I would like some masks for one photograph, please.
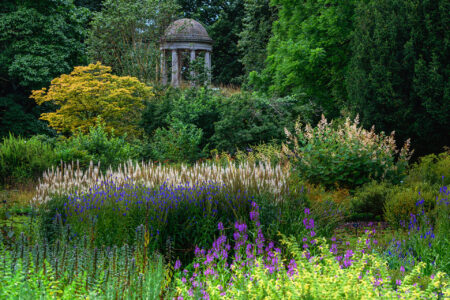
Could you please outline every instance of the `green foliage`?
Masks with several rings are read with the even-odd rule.
[[[55,242],[59,238],[63,235],[62,227],[62,219],[56,217],[57,213],[61,214],[64,210],[65,206],[64,205],[67,201],[66,197],[60,196],[52,195],[50,200],[39,206],[37,210],[38,214],[37,216],[38,230],[38,237],[51,243]]]
[[[220,119],[215,124],[215,130],[211,143],[216,149],[233,153],[237,149],[244,149],[249,146],[271,141],[278,142],[284,139],[283,128],[291,128],[295,117],[300,114],[307,120],[313,119],[315,113],[313,107],[309,105],[300,105],[298,100],[294,97],[276,98],[274,99],[247,93],[233,95],[227,98],[224,98],[219,109],[220,115]]]
[[[177,119],[173,119],[168,129],[158,128],[153,135],[150,146],[151,157],[159,161],[169,161],[178,163],[187,162],[192,163],[199,159],[202,155],[202,149],[199,148],[203,133],[201,129],[192,124],[185,124],[181,121]]]
[[[405,179],[405,184],[413,185],[413,184],[421,182],[426,182],[433,185],[450,185],[450,151],[446,151],[437,155],[433,154],[422,157],[414,164],[412,166],[408,173],[408,175]]]
[[[213,39],[212,70],[212,81],[217,84],[240,84],[242,80],[242,75],[244,75],[242,64],[240,60],[242,56],[238,48],[239,36],[243,28],[242,21],[244,14],[244,0],[233,0],[229,1],[221,0],[178,0],[176,1],[181,7],[181,12],[183,17],[195,19],[203,24],[209,35]]]
[[[273,34],[267,47],[268,55],[266,62],[266,68],[259,74],[252,73],[250,82],[258,88],[271,94],[285,96],[291,94],[304,94],[314,103],[322,108],[328,116],[337,116],[342,105],[347,99],[345,84],[346,69],[350,58],[349,42],[353,26],[353,18],[355,1],[332,1],[326,0],[310,1],[275,0],[271,3],[278,8],[278,19],[273,24],[272,30]]]
[[[103,0],[74,0],[75,5],[87,8],[91,11],[98,11],[102,8],[102,4]]]
[[[297,123],[295,135],[286,130],[289,146],[284,145],[283,148],[286,155],[291,158],[295,172],[299,173],[301,178],[315,184],[321,184],[329,188],[337,186],[353,189],[372,180],[387,180],[397,184],[403,178],[411,154],[409,150],[409,141],[407,141],[401,150],[397,150],[393,134],[386,136],[383,132],[376,134],[374,130],[368,131],[359,126],[358,118],[353,123],[347,118],[344,123],[334,126],[333,122],[329,123],[322,115],[322,119],[314,129],[308,124],[303,128]]]
[[[173,88],[161,93],[157,92],[155,99],[148,103],[142,119],[141,126],[150,138],[154,135],[158,127],[167,129],[171,126],[171,120],[176,119],[186,125],[191,124],[203,132],[199,145],[199,150],[215,149],[221,152],[225,151],[233,153],[238,149],[244,149],[252,145],[274,141],[279,141],[283,139],[283,127],[292,127],[293,119],[300,114],[305,120],[314,120],[316,113],[314,106],[307,104],[302,104],[301,100],[294,97],[288,97],[276,99],[272,99],[254,94],[246,93],[241,93],[228,96],[223,95],[219,92],[204,88],[193,88],[182,91]]]
[[[199,56],[192,61],[190,61],[189,65],[189,69],[188,80],[193,84],[198,87],[206,86],[209,85],[209,77],[208,79],[209,73],[206,67],[205,66],[205,60],[203,57]]]
[[[108,133],[105,128],[105,124],[98,120],[96,126],[90,127],[89,132],[85,134],[81,132],[68,139],[63,139],[55,144],[55,153],[58,161],[71,162],[79,161],[81,167],[86,168],[92,161],[95,165],[99,163],[102,170],[106,170],[109,168],[115,169],[118,165],[127,161],[136,159],[139,157],[141,149],[137,145],[127,142],[124,137],[115,135],[114,132]]]
[[[34,90],[30,97],[40,105],[48,102],[58,106],[56,111],[42,114],[41,119],[48,121],[51,127],[64,134],[72,134],[78,131],[87,132],[90,126],[93,126],[100,116],[104,121],[106,128],[109,132],[113,130],[122,135],[126,133],[133,138],[140,136],[137,126],[145,102],[153,95],[152,88],[139,81],[137,78],[126,76],[121,77],[111,74],[111,68],[98,63],[76,67],[69,75],[65,74],[53,80],[49,89]]]
[[[111,67],[114,73],[121,76],[133,76],[146,83],[158,81],[159,76],[157,69],[160,59],[159,43],[164,31],[176,16],[178,8],[174,0],[141,0],[137,1],[125,0],[105,0],[102,4],[102,10],[94,14],[87,44],[89,57],[92,62],[99,61],[106,65]]]
[[[73,66],[83,64],[85,60],[85,48],[83,43],[86,33],[85,29],[88,13],[86,9],[75,7],[72,2],[59,0],[28,1],[4,0],[0,7],[0,137],[8,136],[9,132],[15,135],[28,136],[39,133],[50,133],[44,123],[38,120],[39,114],[49,109],[48,107],[38,108],[27,99],[32,89],[39,89],[47,85],[53,78],[70,71]]]
[[[438,194],[433,186],[425,183],[421,184],[417,184],[413,186],[397,186],[392,189],[384,206],[384,218],[390,224],[395,227],[399,227],[403,224],[409,222],[411,214],[418,214],[420,208],[415,205],[422,197],[425,201],[424,205],[427,210],[431,209],[434,205],[436,198]]]
[[[450,191],[447,186],[441,186],[438,192],[432,193],[437,188],[430,189],[425,192],[416,193],[414,207],[406,220],[401,218],[406,216],[399,215],[397,220],[400,220],[400,228],[404,234],[405,230],[408,234],[396,235],[393,241],[392,246],[385,250],[384,255],[388,260],[390,265],[402,263],[411,267],[420,261],[426,264],[425,273],[432,274],[437,271],[450,272],[450,254],[448,250],[450,246],[450,241],[448,237],[448,233],[450,229],[450,211],[448,197]],[[411,201],[399,204],[409,205]],[[392,212],[387,210],[386,213],[392,216]],[[420,187],[421,191],[427,187]]]
[[[72,1],[59,1],[9,1],[10,7],[1,11],[2,15],[0,19],[0,73],[10,84],[32,89],[36,89],[48,84],[53,78],[70,71],[73,66],[84,62],[84,46],[82,42],[86,33],[84,26],[89,12],[85,9],[76,7]]]
[[[360,1],[355,16],[355,29],[351,46],[353,54],[349,68],[347,84],[350,102],[354,113],[360,113],[364,124],[368,126],[374,124],[379,130],[390,131],[394,130],[401,139],[411,138],[413,147],[419,155],[442,151],[442,146],[447,146],[450,139],[450,120],[447,116],[450,112],[450,96],[449,89],[450,67],[448,60],[449,47],[448,38],[448,11],[450,7],[448,0],[407,0],[374,0],[370,1]]]
[[[333,201],[331,193],[326,195],[331,197],[318,202],[306,187],[296,195],[287,195],[280,201],[274,201],[272,194],[256,196],[254,200],[258,203],[260,210],[260,219],[265,237],[269,240],[280,243],[280,233],[286,236],[291,236],[300,243],[304,237],[311,233],[305,227],[303,221],[306,217],[314,219],[316,233],[320,236],[325,237],[330,237],[338,226],[342,224],[344,220],[344,216],[341,211],[345,208],[342,204]],[[310,208],[310,213],[305,214],[305,208]]]
[[[0,274],[0,298],[5,299],[84,299],[88,298],[117,299],[119,293],[125,299],[155,299],[164,294],[162,288],[165,271],[161,255],[147,256],[143,248],[132,250],[126,245],[122,247],[104,248],[93,248],[88,245],[87,241],[76,243],[67,240],[49,244],[43,243],[29,244],[23,235],[15,246],[15,250],[6,249],[0,240]]]
[[[4,138],[0,146],[0,185],[15,183],[22,183],[41,175],[43,171],[49,168],[55,160],[55,154],[52,148],[47,144],[41,141],[36,137],[29,139],[25,139],[21,137],[15,137],[10,134],[9,137]]]
[[[173,296],[191,297],[200,298],[203,293],[214,299],[222,297],[231,298],[306,299],[340,299],[344,298],[359,299],[374,299],[382,296],[389,299],[400,298],[404,296],[412,298],[435,298],[439,294],[445,297],[449,294],[448,284],[448,277],[444,272],[439,272],[428,281],[419,279],[426,276],[425,263],[418,263],[411,272],[401,277],[401,285],[390,280],[389,268],[383,259],[377,255],[366,254],[363,249],[367,235],[359,239],[358,248],[353,252],[351,257],[352,265],[344,269],[331,251],[324,239],[316,239],[318,256],[311,257],[307,251],[302,251],[295,239],[283,237],[283,242],[292,258],[290,262],[276,263],[284,258],[277,250],[271,253],[270,260],[255,251],[241,251],[240,255],[233,259],[231,268],[219,255],[217,263],[211,264],[207,257],[199,255],[192,264],[187,267],[185,271],[178,270],[175,275],[175,291]],[[244,248],[251,249],[257,243],[256,233],[250,233],[249,240],[244,242]],[[218,276],[211,276],[211,270],[218,273]],[[272,263],[275,267],[269,268]]]
[[[90,237],[90,241],[97,246],[106,245],[110,246],[124,244],[135,245],[136,227],[146,231],[148,235],[147,249],[161,253],[166,252],[166,244],[168,240],[176,251],[177,255],[184,259],[192,257],[195,245],[206,247],[213,242],[217,222],[221,221],[227,224],[231,224],[234,218],[248,215],[249,197],[244,192],[229,195],[230,191],[221,186],[211,183],[202,183],[173,186],[163,185],[159,187],[146,188],[129,181],[125,186],[119,186],[112,181],[99,185],[85,193],[67,195],[63,197],[54,197],[42,206],[42,213],[49,217],[41,222],[41,229],[50,233],[46,238],[52,237],[55,232],[63,232],[69,227],[71,231],[79,237],[86,235]]]
[[[241,77],[244,73],[243,66],[240,60],[241,56],[238,49],[239,35],[242,30],[242,21],[244,14],[244,0],[232,0],[230,1],[221,1],[222,8],[217,16],[217,20],[207,28],[209,35],[214,40],[212,59],[212,80],[214,83],[227,84],[235,84],[240,85],[242,79]]]
[[[385,203],[390,195],[390,190],[392,187],[389,183],[383,182],[379,183],[375,181],[366,184],[357,189],[351,201],[352,211],[355,217],[358,218],[364,217],[373,220],[382,216],[383,214],[383,208]]]
[[[204,149],[210,141],[211,138],[214,133],[214,123],[217,122],[219,115],[218,107],[222,97],[219,93],[207,88],[194,88],[183,90],[170,88],[161,92],[157,91],[156,95],[152,101],[148,103],[142,117],[141,126],[149,137],[153,136],[158,128],[163,129],[167,131],[172,125],[172,121],[182,123],[190,128],[196,128],[202,132],[202,136],[198,146],[200,150]],[[160,130],[160,133],[165,132]]]
[[[411,213],[417,214],[419,209],[416,205],[417,201],[423,198],[425,202],[423,205],[427,212],[435,207],[434,203],[438,195],[436,191],[441,187],[450,185],[450,176],[449,172],[450,164],[450,157],[449,152],[444,152],[437,155],[433,154],[420,158],[417,163],[413,164],[403,182],[400,186],[394,187],[390,189],[388,197],[384,207],[385,215],[385,219],[390,222],[393,226],[400,226],[399,222],[408,222]]]
[[[28,137],[32,135],[41,134],[55,135],[55,132],[49,128],[45,122],[38,119],[41,111],[48,108],[43,109],[38,107],[34,107],[27,97],[25,95],[10,93],[5,96],[0,97],[0,137],[6,137],[11,133],[18,136]]]
[[[254,146],[250,146],[245,150],[237,150],[234,158],[235,162],[242,163],[251,163],[249,164],[258,163],[265,163],[270,162],[271,165],[275,166],[281,163],[285,163],[286,161],[281,151],[281,147],[277,144],[261,144]],[[218,152],[213,159],[217,160],[219,157]],[[213,155],[217,151],[212,151]]]
[[[271,33],[272,24],[276,17],[275,8],[270,6],[270,0],[244,0],[244,6],[245,14],[243,18],[243,28],[239,35],[238,49],[241,51],[242,55],[241,61],[244,66],[245,74],[246,75],[253,71],[260,72],[265,68],[266,49]]]

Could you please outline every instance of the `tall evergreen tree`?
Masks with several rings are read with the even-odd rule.
[[[272,3],[278,7],[278,20],[273,23],[273,34],[269,41],[268,50],[267,66],[259,76],[253,75],[251,81],[262,90],[276,95],[303,94],[312,102],[321,106],[324,112],[331,117],[338,115],[339,111],[346,99],[346,92],[344,80],[350,56],[349,44],[353,27],[353,22],[355,3],[360,0],[341,1],[337,0],[307,0],[303,1],[287,0],[273,0]]]
[[[379,130],[390,131],[395,130],[400,139],[412,138],[412,144],[418,154],[441,151],[443,146],[450,146],[450,87],[449,83],[450,73],[449,58],[450,0],[372,0],[365,2],[361,2],[356,13],[356,27],[352,44],[353,55],[347,81],[350,102],[354,113],[360,113],[363,121],[367,126],[374,124]]]
[[[265,65],[264,63],[267,56],[266,48],[271,34],[272,23],[276,18],[276,8],[270,5],[270,0],[244,0],[245,14],[243,18],[243,29],[239,36],[240,37],[238,47],[242,54],[241,62],[243,64],[246,75],[253,71],[259,72],[263,70]]]
[[[102,4],[103,0],[75,0],[75,5],[82,7],[88,8],[91,11],[100,11],[102,7]]]
[[[242,21],[244,14],[244,0],[177,0],[180,5],[184,17],[195,19],[204,25],[210,36],[214,41],[213,45],[212,62],[212,77],[214,83],[219,84],[240,84],[244,73],[243,66],[241,62],[242,55],[238,49],[239,34],[242,30]]]

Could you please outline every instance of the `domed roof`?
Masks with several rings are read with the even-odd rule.
[[[212,43],[212,40],[209,36],[205,28],[198,22],[192,19],[183,18],[175,21],[169,25],[165,32],[164,39],[168,42],[197,42]]]

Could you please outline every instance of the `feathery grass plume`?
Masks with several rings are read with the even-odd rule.
[[[119,186],[131,181],[136,184],[148,187],[157,187],[165,183],[169,185],[176,185],[182,183],[214,182],[220,184],[224,184],[232,191],[246,190],[254,196],[264,192],[270,192],[278,200],[290,191],[287,183],[290,173],[289,168],[284,168],[280,165],[273,165],[268,162],[264,163],[253,164],[246,162],[237,165],[231,164],[223,166],[213,163],[200,162],[192,166],[182,165],[177,166],[148,163],[134,163],[130,161],[121,165],[115,170],[109,169],[106,173],[102,173],[99,166],[91,163],[88,169],[84,171],[80,169],[79,164],[69,163],[63,163],[58,167],[53,167],[44,173],[36,188],[36,193],[32,200],[32,204],[39,205],[46,202],[54,195],[63,195],[87,192],[104,182],[112,180]]]

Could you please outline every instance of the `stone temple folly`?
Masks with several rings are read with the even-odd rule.
[[[205,67],[209,84],[211,81],[211,56],[213,39],[212,41],[204,27],[198,22],[192,19],[183,18],[173,22],[166,30],[160,44],[161,56],[161,75],[163,84],[168,84],[167,71],[167,62],[171,57],[171,85],[176,87],[180,86],[182,80],[183,60],[183,54],[189,53],[190,62],[194,61],[198,55],[204,55]],[[195,75],[191,69],[190,71],[191,78]]]

